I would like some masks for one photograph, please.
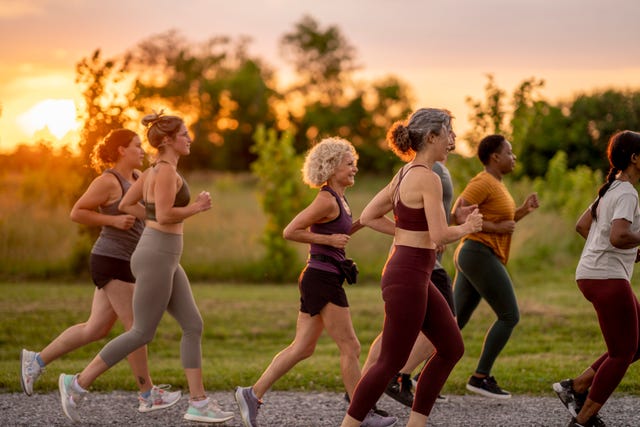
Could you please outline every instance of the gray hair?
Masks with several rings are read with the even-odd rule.
[[[417,152],[421,151],[426,143],[427,139],[430,134],[440,135],[443,128],[450,125],[452,117],[450,111],[444,109],[428,108],[421,108],[416,111],[405,121],[399,121],[393,124],[387,134],[387,142],[394,153],[404,160],[411,160]]]

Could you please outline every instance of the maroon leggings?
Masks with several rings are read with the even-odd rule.
[[[362,421],[381,396],[390,380],[405,365],[420,330],[435,345],[435,351],[425,366],[419,379],[412,410],[428,416],[436,399],[451,371],[465,352],[461,334],[447,302],[430,280],[430,276],[435,260],[435,250],[395,245],[383,270],[381,286],[383,299],[385,304],[385,316],[381,341],[381,352],[378,359],[360,380],[352,398],[348,413],[354,419]]]
[[[628,281],[623,279],[612,279],[602,280],[582,279],[577,281],[579,287],[586,299],[592,303],[596,311],[599,323],[607,348],[607,352],[594,362],[591,367],[596,373],[588,397],[595,402],[603,405],[621,381],[631,363],[635,362],[640,356],[639,351],[640,335],[640,305]]]

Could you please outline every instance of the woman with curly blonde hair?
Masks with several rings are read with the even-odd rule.
[[[299,278],[300,302],[295,337],[292,343],[274,357],[271,363],[252,387],[237,387],[235,395],[245,427],[257,427],[256,416],[264,394],[275,382],[289,371],[299,362],[311,356],[319,338],[325,328],[340,350],[341,373],[347,393],[351,396],[360,377],[359,355],[360,345],[352,324],[347,298],[343,286],[345,274],[339,267],[341,261],[345,261],[345,248],[353,232],[360,228],[357,223],[352,223],[352,213],[345,197],[345,190],[354,184],[358,156],[352,144],[340,138],[326,138],[316,145],[307,153],[302,171],[303,181],[312,188],[321,188],[315,199],[290,222],[284,230],[283,237],[288,240],[309,244],[310,248],[306,266]],[[371,426],[387,426],[395,423],[395,418],[383,417],[371,412],[365,421]]]

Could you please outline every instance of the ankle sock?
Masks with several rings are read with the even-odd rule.
[[[140,395],[142,398],[147,399],[150,397],[151,393],[151,389],[149,389],[149,390],[145,392],[141,392]]]
[[[78,376],[76,375],[73,380],[71,386],[76,392],[83,393],[87,393],[87,390],[83,389],[79,384],[78,381]]]
[[[200,409],[206,407],[209,403],[209,398],[204,398],[206,399],[196,401],[192,400],[190,400],[190,404],[195,407]]]
[[[45,362],[41,359],[40,354],[41,353],[37,353],[35,357],[35,359],[41,368],[44,368],[46,366]]]

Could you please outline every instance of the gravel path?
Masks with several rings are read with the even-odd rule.
[[[570,416],[556,397],[539,397],[515,396],[509,400],[500,401],[472,395],[459,396],[449,396],[449,401],[436,404],[429,419],[429,425],[450,427],[467,426],[528,426],[563,427],[567,425]],[[316,392],[282,392],[275,391],[267,394],[259,415],[260,427],[304,427],[339,426],[347,407],[340,393]],[[184,421],[182,417],[187,406],[186,397],[172,408],[145,414],[138,414],[136,394],[131,392],[96,393],[91,394],[83,406],[83,425],[140,426],[198,426],[203,424]],[[0,426],[62,426],[71,424],[63,414],[57,393],[37,394],[29,398],[20,393],[0,394]],[[600,413],[609,426],[640,426],[640,400],[636,397],[614,395]],[[210,394],[225,410],[233,410],[236,414],[235,418],[221,425],[227,427],[243,427],[232,392],[216,392]],[[383,395],[378,405],[399,418],[398,427],[406,425],[409,409]]]

